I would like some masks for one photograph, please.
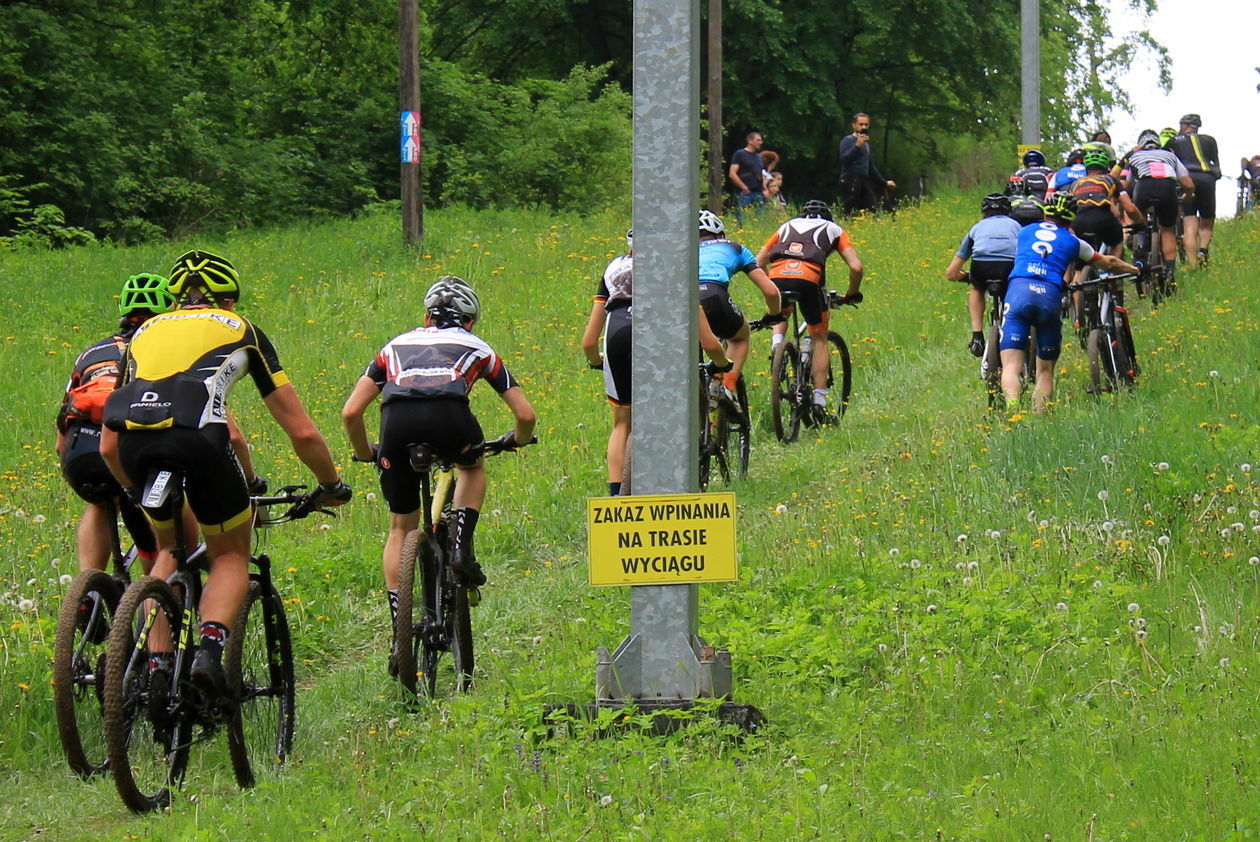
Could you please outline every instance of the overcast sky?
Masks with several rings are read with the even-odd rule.
[[[1218,216],[1233,216],[1240,157],[1260,154],[1260,74],[1254,69],[1260,65],[1260,0],[1159,0],[1159,7],[1147,25],[1152,35],[1168,49],[1172,62],[1173,87],[1167,95],[1158,89],[1153,61],[1136,61],[1126,85],[1133,103],[1133,115],[1115,114],[1109,127],[1118,150],[1130,148],[1139,131],[1148,127],[1158,131],[1167,125],[1176,128],[1179,117],[1188,112],[1200,113],[1204,123],[1200,131],[1217,138],[1223,175],[1218,184]],[[1112,30],[1118,33],[1133,28],[1136,18],[1128,12],[1126,0],[1113,0]]]

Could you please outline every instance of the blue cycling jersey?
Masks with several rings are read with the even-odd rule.
[[[1056,289],[1062,286],[1065,274],[1074,261],[1093,262],[1097,253],[1088,243],[1078,238],[1067,228],[1049,221],[1026,225],[1020,232],[1014,266],[1010,275],[1012,285],[1018,280],[1052,284]]]
[[[704,283],[715,283],[727,285],[732,277],[740,271],[748,272],[757,267],[755,256],[747,247],[724,238],[717,238],[699,241],[699,282]]]
[[[1086,174],[1086,166],[1082,163],[1075,163],[1060,168],[1055,174],[1052,185],[1054,190],[1058,190],[1066,188],[1074,181],[1082,177]]]

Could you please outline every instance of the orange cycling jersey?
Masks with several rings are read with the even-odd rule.
[[[796,279],[805,280],[822,285],[825,281],[825,265],[829,254],[851,248],[851,243],[847,232],[835,222],[820,218],[795,218],[781,225],[767,241],[764,248],[769,250],[768,258],[769,262],[768,274],[771,279]]]
[[[79,355],[69,380],[57,419],[57,429],[65,433],[70,422],[101,424],[106,400],[116,387],[121,371],[121,364],[128,340],[123,334],[116,334],[89,347]]]

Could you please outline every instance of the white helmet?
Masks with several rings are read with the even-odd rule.
[[[700,210],[698,219],[699,223],[699,231],[719,236],[723,235],[725,231],[724,225],[720,217],[708,210]]]
[[[426,293],[424,300],[426,311],[434,323],[440,326],[470,322],[475,323],[480,317],[480,305],[478,297],[470,285],[461,278],[451,275],[446,275],[433,284]]]

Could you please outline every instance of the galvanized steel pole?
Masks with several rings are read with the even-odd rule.
[[[1039,0],[1021,0],[1021,94],[1022,98],[1021,119],[1021,142],[1026,145],[1035,145],[1041,143],[1040,73]]]

